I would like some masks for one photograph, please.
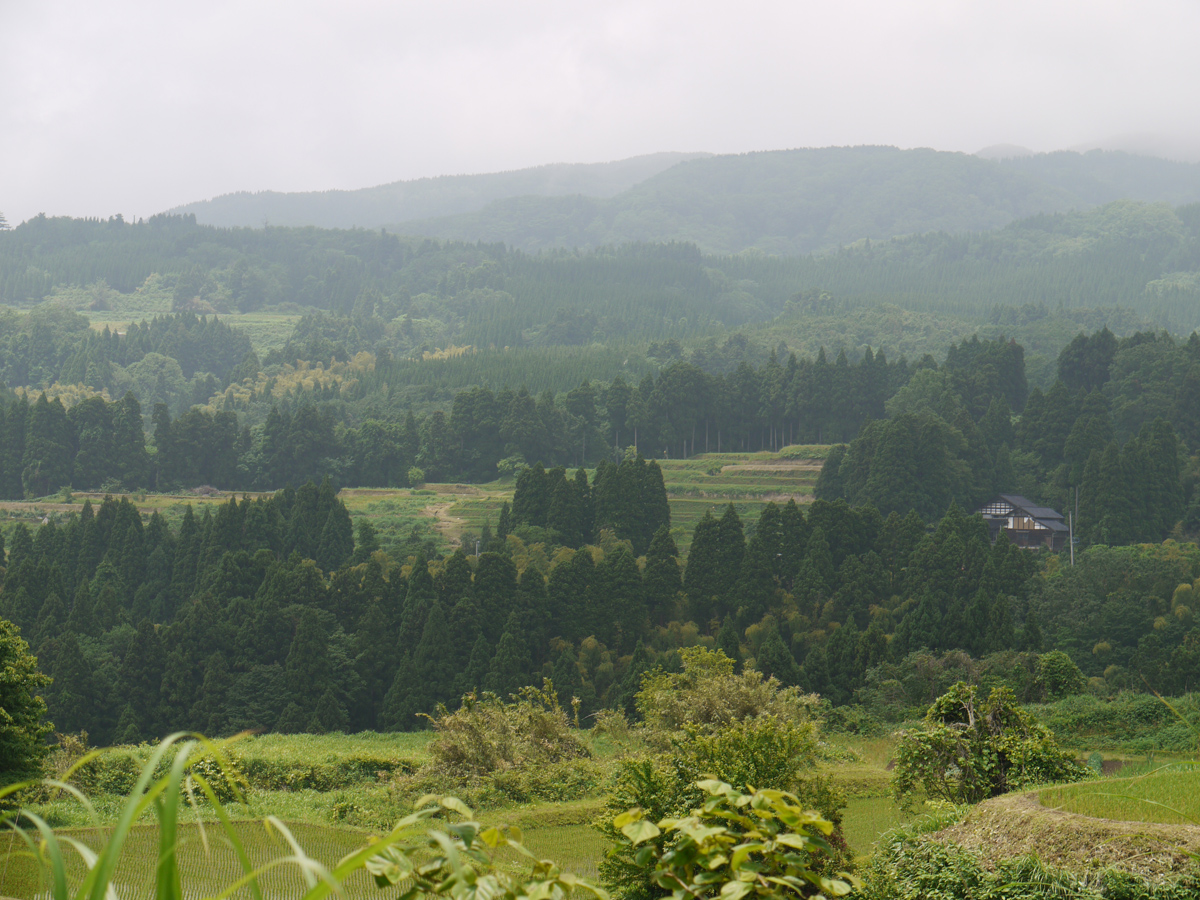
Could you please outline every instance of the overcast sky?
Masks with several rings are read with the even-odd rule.
[[[0,209],[13,224],[35,214],[146,216],[178,204],[239,190],[353,188],[431,175],[495,171],[553,162],[597,162],[662,150],[722,152],[875,143],[969,151],[1004,141],[1046,151],[1126,134],[1157,134],[1200,144],[1200,4],[1193,0],[960,0],[791,0],[787,2],[564,0],[545,2],[224,0],[0,0]]]

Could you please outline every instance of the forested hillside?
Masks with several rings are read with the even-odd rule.
[[[1058,153],[1010,162],[995,162],[961,154],[881,147],[778,151],[699,159],[681,163],[611,199],[518,197],[496,201],[477,213],[404,225],[404,232],[463,240],[502,241],[511,246],[531,250],[553,247],[596,247],[632,241],[688,241],[711,253],[737,253],[750,248],[784,256],[826,252],[864,239],[879,240],[926,232],[964,233],[995,229],[1028,216],[1086,208],[1120,199],[1178,204],[1200,201],[1200,166],[1125,155]]]
[[[580,194],[595,197],[610,197],[677,163],[706,154],[663,152],[607,163],[585,164],[553,164],[515,171],[476,175],[451,175],[400,182],[355,190],[284,193],[270,191],[233,193],[171,209],[169,215],[193,215],[203,224],[227,227],[314,226],[325,228],[372,228],[415,220],[475,211],[491,201],[513,196],[554,196]]]
[[[1062,152],[998,161],[954,153],[884,147],[831,147],[733,155],[657,154],[608,164],[542,167],[508,173],[426,179],[352,191],[236,194],[173,209],[172,214],[195,214],[201,223],[225,226],[383,227],[405,234],[502,244],[521,249],[594,248],[632,242],[691,242],[710,253],[727,254],[753,248],[772,254],[795,255],[826,251],[867,238],[875,240],[932,231],[956,233],[994,229],[1035,214],[1084,209],[1122,199],[1178,205],[1200,201],[1200,166],[1118,152]]]
[[[324,311],[329,317],[302,322],[276,362],[328,359],[333,352],[386,351],[397,359],[459,348],[571,348],[576,357],[596,356],[601,370],[572,376],[607,379],[616,373],[603,354],[645,360],[652,342],[678,341],[685,347],[720,341],[734,328],[814,354],[820,344],[858,356],[867,345],[897,356],[944,352],[946,344],[983,328],[1000,328],[1050,360],[1075,333],[1108,325],[1119,333],[1152,325],[1185,335],[1200,322],[1200,206],[1170,207],[1122,202],[1081,213],[1034,217],[991,233],[956,236],[940,233],[860,245],[823,258],[707,257],[691,244],[626,245],[587,253],[559,252],[531,256],[499,246],[409,241],[382,232],[208,228],[183,218],[156,218],[140,224],[40,218],[0,235],[0,299],[21,307],[48,298],[116,326],[108,309],[151,307],[158,314],[185,311],[264,317]],[[911,314],[898,330],[894,308]],[[502,371],[505,362],[494,358],[483,368]],[[493,376],[491,384],[521,385]]]
[[[1116,692],[1141,676],[1163,692],[1186,690],[1200,675],[1193,597],[1200,564],[1194,544],[1090,549],[1074,568],[1050,566],[1003,540],[990,545],[985,525],[953,505],[932,531],[918,518],[817,500],[807,509],[769,504],[755,523],[742,522],[732,507],[698,522],[685,565],[664,527],[639,552],[623,533],[627,520],[600,517],[629,503],[654,505],[652,465],[636,461],[600,474],[592,487],[580,476],[559,481],[594,497],[595,529],[585,547],[547,555],[524,543],[521,529],[483,545],[481,555],[388,557],[366,525],[352,539],[350,518],[326,482],[256,500],[232,500],[196,517],[189,506],[177,529],[156,513],[145,523],[128,500],[88,504],[64,523],[10,533],[0,614],[21,626],[53,682],[46,695],[59,730],[86,730],[95,742],[130,742],[184,728],[220,735],[248,728],[287,732],[417,729],[438,703],[453,703],[473,688],[508,694],[549,676],[563,696],[579,698],[582,716],[604,707],[630,710],[642,675],[657,666],[677,667],[680,649],[705,642],[787,684],[798,684],[838,705],[857,701],[885,718],[927,701],[924,694],[975,656],[990,676],[1021,686],[1026,700],[1050,699],[1082,688],[1086,674],[1097,692]],[[1038,655],[1054,648],[1069,650],[1084,674],[1069,661],[1047,678]]]

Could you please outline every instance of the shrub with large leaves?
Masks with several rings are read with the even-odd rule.
[[[835,854],[828,840],[834,824],[805,809],[796,796],[780,790],[760,790],[744,793],[719,780],[701,780],[694,785],[703,795],[703,804],[689,816],[652,821],[637,807],[617,817],[613,823],[631,844],[634,862],[648,872],[650,881],[659,891],[678,900],[692,900],[718,896],[725,900],[740,900],[745,897],[775,898],[788,897],[819,898],[844,896],[853,888],[852,878],[843,873],[835,877],[822,871],[821,859]]]
[[[649,819],[672,819],[685,816],[705,802],[698,780],[713,779],[743,788],[793,791],[808,809],[815,809],[836,828],[845,797],[826,779],[812,772],[817,756],[817,726],[812,714],[817,699],[752,670],[735,673],[732,660],[721,652],[699,647],[682,650],[683,670],[677,673],[654,673],[646,677],[636,699],[644,724],[640,730],[652,752],[621,760],[598,829],[612,839],[617,836],[612,817],[631,807],[641,808]],[[606,884],[623,900],[647,900],[662,893],[630,848],[620,845],[599,866]],[[835,830],[831,840],[836,850],[819,865],[832,868],[846,846]],[[655,846],[671,839],[663,835],[655,840]]]

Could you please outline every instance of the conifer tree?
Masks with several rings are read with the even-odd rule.
[[[72,607],[65,626],[76,634],[89,635],[95,634],[97,629],[89,585],[86,580],[81,580],[76,590]]]
[[[485,638],[481,634],[472,645],[467,666],[456,675],[454,683],[454,694],[459,697],[469,692],[483,689],[491,664],[492,653],[491,648]]]
[[[227,695],[232,684],[232,680],[224,654],[218,651],[210,656],[205,665],[203,680],[199,696],[190,713],[190,718],[196,728],[206,735],[216,737],[226,732],[225,704]]]
[[[414,651],[423,631],[430,603],[436,598],[433,580],[429,572],[427,563],[423,554],[417,554],[408,578],[407,589],[399,623],[398,645],[401,653]]]
[[[732,616],[727,616],[717,634],[716,639],[716,646],[728,657],[734,661],[735,669],[740,666],[742,658],[739,633],[734,624]]]
[[[581,536],[581,542],[585,543],[593,539],[594,531],[594,522],[595,516],[594,501],[586,470],[581,467],[576,471],[573,483],[575,494],[575,500],[579,508]]]
[[[284,734],[295,734],[304,732],[311,717],[306,715],[302,707],[294,701],[290,701],[286,706],[274,726],[276,732]]]
[[[63,733],[76,733],[86,730],[100,740],[104,737],[96,725],[101,700],[94,681],[91,666],[81,650],[75,633],[68,630],[59,637],[39,647],[39,660],[48,667],[53,680],[46,693],[47,700],[53,708],[55,726]]]
[[[9,572],[17,572],[24,561],[33,555],[33,539],[24,523],[18,523],[12,532],[8,547],[7,568]]]
[[[435,582],[437,597],[445,608],[450,609],[471,590],[472,570],[466,554],[460,545],[446,560]]]
[[[524,636],[521,632],[516,615],[509,617],[491,663],[485,682],[485,689],[504,697],[514,694],[523,686],[529,683],[531,662]]]
[[[717,562],[714,573],[716,580],[713,585],[714,592],[718,597],[725,598],[729,596],[735,585],[740,572],[745,550],[745,541],[742,522],[733,504],[729,502],[718,523]]]
[[[43,642],[56,637],[61,629],[65,626],[68,615],[66,607],[59,595],[56,591],[51,591],[43,604],[35,626],[31,632],[35,645],[40,646]]]
[[[763,673],[764,677],[774,677],[785,685],[794,685],[800,682],[800,673],[794,658],[783,642],[776,628],[771,628],[769,633],[760,646],[755,661],[756,668]]]
[[[664,626],[674,617],[682,584],[677,547],[667,527],[660,527],[654,536],[647,551],[643,580],[647,609],[651,625]]]
[[[548,639],[553,636],[548,633],[550,606],[546,580],[541,571],[534,565],[528,565],[520,577],[515,608],[521,627],[529,644],[535,668],[547,660]],[[636,573],[636,562],[634,568]]]
[[[149,737],[159,733],[159,709],[162,675],[166,660],[166,654],[154,626],[147,620],[142,620],[122,662],[118,677],[122,695],[132,710],[133,719],[139,732]]]
[[[639,638],[635,647],[628,666],[620,682],[616,696],[615,703],[616,708],[632,719],[636,719],[637,713],[636,697],[641,688],[642,680],[645,674],[653,670],[653,664],[649,653]]]
[[[554,478],[547,514],[547,526],[556,532],[562,545],[574,548],[580,547],[584,539],[582,506],[573,482],[569,481],[560,472],[559,477]]]
[[[569,561],[560,564],[551,571],[548,586],[548,623],[547,633],[574,642],[587,636],[584,632],[587,623],[583,621],[583,602],[595,577],[595,568],[592,555],[586,548],[575,552]]]
[[[594,620],[590,630],[620,653],[631,651],[638,636],[647,630],[648,618],[641,576],[634,558],[630,552],[622,547],[605,558],[597,568],[596,590],[589,594]]]
[[[472,590],[474,599],[481,612],[484,632],[490,641],[498,639],[509,615],[514,610],[517,591],[517,569],[510,558],[494,552],[480,554],[476,567]]]
[[[391,685],[385,697],[380,715],[380,721],[384,729],[390,731],[411,731],[420,727],[420,722],[416,719],[410,699],[410,694],[414,688],[415,678],[411,652],[403,652],[395,671]]]
[[[315,560],[323,571],[332,572],[350,560],[354,551],[353,528],[348,512],[340,501],[335,501],[326,518],[316,550]]]
[[[311,733],[320,734],[335,732],[345,732],[348,726],[348,718],[345,710],[337,698],[332,688],[327,688],[316,704],[314,712],[310,719],[306,730]]]
[[[368,520],[364,519],[359,521],[356,528],[356,537],[353,555],[351,559],[351,565],[358,565],[366,563],[374,552],[380,549],[375,528]]]
[[[302,708],[311,710],[315,702],[332,683],[332,672],[328,654],[328,636],[316,609],[309,607],[302,612],[285,664],[288,689],[294,702]]]
[[[454,665],[455,650],[450,628],[441,604],[434,600],[431,604],[422,637],[413,656],[413,666],[415,681],[410,695],[417,713],[431,713],[437,704],[449,702],[453,698],[455,670]]]
[[[687,599],[688,617],[703,628],[715,613],[714,597],[719,586],[720,548],[720,531],[718,523],[707,510],[694,529],[682,583]]]
[[[161,677],[159,722],[165,732],[169,733],[176,730],[187,728],[191,711],[198,698],[198,690],[202,685],[201,674],[185,653],[182,647],[176,646],[167,654]],[[132,721],[140,729],[136,713],[131,704],[126,704],[131,711]]]
[[[779,543],[770,541],[770,533],[764,534],[761,525],[749,542],[742,560],[739,574],[734,589],[724,602],[725,609],[736,615],[739,622],[746,625],[759,621],[774,603],[777,584],[772,570],[781,553],[773,549]]]
[[[671,517],[666,488],[661,470],[656,461],[651,460],[639,471],[641,500],[639,514],[641,526],[634,541],[634,553],[639,556],[645,553],[654,536],[660,528],[669,528]]]

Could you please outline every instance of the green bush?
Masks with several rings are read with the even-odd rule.
[[[572,759],[588,758],[591,754],[572,728],[551,684],[548,680],[542,689],[527,687],[521,690],[514,702],[506,703],[494,694],[466,695],[460,709],[453,713],[442,710],[433,720],[436,736],[428,748],[432,758],[425,768],[459,776],[482,776],[516,767],[531,767]]]
[[[1039,656],[1037,664],[1037,681],[1043,699],[1052,701],[1084,692],[1086,685],[1086,680],[1080,669],[1066,653],[1061,651],[1053,651]]]
[[[428,748],[432,759],[418,770],[395,779],[396,786],[408,796],[435,793],[452,793],[474,804],[569,800],[594,794],[601,788],[605,773],[571,725],[549,680],[541,689],[526,687],[509,703],[492,694],[466,695],[462,707],[452,714],[443,709],[433,719],[436,736]]]
[[[918,787],[928,796],[955,804],[975,803],[1029,785],[1081,780],[1091,776],[1091,771],[1058,746],[1051,733],[1017,705],[1012,693],[1006,688],[994,688],[984,703],[979,702],[974,687],[960,682],[929,707],[922,730],[902,732],[897,752],[893,786],[898,798],[907,802]]]
[[[562,802],[595,795],[600,789],[605,777],[605,770],[592,759],[571,759],[547,764],[510,769],[493,774],[491,781],[497,791],[506,799],[517,803],[542,802]]]
[[[682,671],[669,673],[657,671],[646,676],[636,697],[637,708],[642,717],[647,738],[662,745],[669,742],[670,736],[689,726],[712,728],[764,715],[808,723],[813,719],[818,700],[817,696],[804,694],[796,687],[785,687],[777,680],[752,669],[734,674],[734,661],[721,651],[696,646],[681,649]]]
[[[1196,750],[1195,730],[1200,727],[1200,695],[1192,694],[1169,699],[1170,707],[1152,694],[1123,692],[1114,697],[1105,698],[1084,694],[1069,697],[1051,704],[1036,706],[1030,709],[1056,736],[1061,742],[1101,749],[1132,749],[1142,752],[1157,750],[1187,752]]]
[[[809,809],[815,808],[836,827],[846,797],[827,780],[811,774],[818,756],[818,732],[813,716],[817,700],[752,670],[734,674],[732,661],[721,652],[695,646],[681,651],[683,665],[681,673],[654,673],[645,679],[636,701],[644,722],[639,730],[652,752],[620,760],[598,829],[612,840],[618,837],[612,818],[628,807],[638,807],[652,820],[683,817],[705,801],[698,780],[714,779],[749,789],[792,790]],[[658,895],[651,873],[630,848],[619,846],[600,865],[601,876],[621,900],[645,900]],[[836,831],[822,865],[837,866],[847,848]]]
[[[313,763],[254,756],[240,761],[249,786],[263,790],[306,790],[328,791],[389,778],[395,774],[415,771],[416,763],[391,757],[354,754],[331,762]]]

